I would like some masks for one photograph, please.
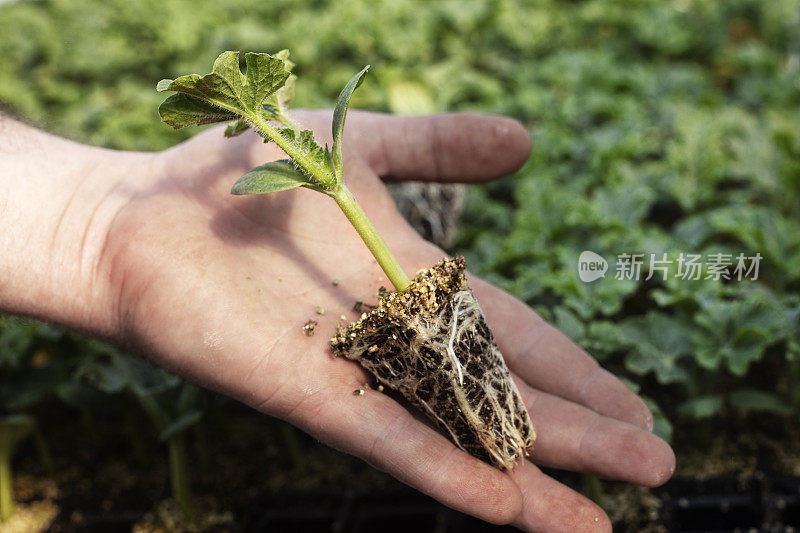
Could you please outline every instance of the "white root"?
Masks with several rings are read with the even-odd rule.
[[[466,291],[458,291],[453,297],[454,304],[453,309],[453,320],[451,332],[446,350],[453,366],[457,371],[459,385],[463,386],[463,372],[461,363],[455,353],[454,346],[459,316],[459,308],[465,296],[469,297],[471,295]]]

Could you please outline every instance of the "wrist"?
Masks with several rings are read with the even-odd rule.
[[[100,262],[108,230],[115,216],[129,200],[132,192],[124,187],[121,177],[146,165],[153,155],[116,152],[82,145],[44,133],[0,116],[0,251],[0,311],[40,318],[107,337],[114,335],[113,297],[110,284],[104,278]]]

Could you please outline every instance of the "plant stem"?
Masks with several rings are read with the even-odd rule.
[[[284,126],[289,127],[294,131],[296,136],[299,136],[300,132],[300,129],[296,122],[295,122],[288,116],[281,112],[275,112],[275,115],[278,120],[284,124]]]
[[[211,471],[211,461],[208,442],[209,442],[206,422],[202,421],[192,426],[195,453],[198,459],[199,470],[204,477],[207,477]]]
[[[288,423],[282,422],[280,425],[280,430],[282,434],[284,442],[290,456],[292,464],[298,476],[301,477],[307,473],[306,462],[306,458],[302,451],[300,442],[297,435],[295,428]]]
[[[37,450],[42,467],[45,469],[50,477],[54,477],[54,465],[51,453],[43,434],[37,425],[33,430],[32,437],[33,435],[34,444]]]
[[[340,189],[333,196],[337,203],[363,240],[383,270],[398,292],[405,290],[411,282],[384,241],[347,188],[342,184]]]
[[[0,522],[5,522],[9,520],[13,513],[13,486],[11,464],[11,451],[10,447],[0,445]]]
[[[343,183],[336,183],[335,179],[331,173],[310,160],[294,146],[284,138],[261,117],[254,115],[249,118],[260,132],[273,141],[300,166],[316,180],[337,203],[363,240],[391,282],[398,291],[402,292],[411,282],[384,241],[349,191]]]
[[[332,174],[309,159],[304,153],[299,150],[291,143],[281,136],[279,132],[269,125],[265,119],[258,114],[254,114],[247,117],[260,132],[274,142],[315,180],[320,185],[329,190],[335,186],[334,178]]]
[[[173,497],[177,503],[180,510],[184,518],[188,521],[194,521],[194,508],[192,495],[190,490],[184,438],[181,433],[172,437],[168,441],[171,481]]]
[[[582,474],[583,488],[583,494],[593,501],[603,509],[605,506],[605,497],[600,480],[595,476],[588,474]]]

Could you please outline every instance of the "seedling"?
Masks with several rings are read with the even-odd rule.
[[[13,494],[12,468],[11,460],[14,453],[20,443],[33,433],[35,426],[35,420],[27,415],[17,414],[0,418],[0,523],[8,521],[12,517],[14,505]]]
[[[185,440],[187,430],[199,422],[203,414],[197,405],[198,389],[163,371],[151,366],[137,358],[112,350],[107,355],[107,361],[94,361],[84,367],[82,374],[88,378],[99,390],[108,394],[129,393],[133,395],[150,419],[158,434],[159,440],[167,445],[169,456],[170,477],[173,497],[186,521],[191,522],[195,517],[195,507],[190,485],[190,473]]]
[[[175,91],[158,108],[162,120],[174,128],[231,121],[224,135],[232,137],[252,128],[268,142],[275,142],[290,158],[267,163],[247,172],[232,186],[233,195],[265,194],[303,187],[328,195],[336,201],[398,292],[381,292],[378,305],[357,322],[339,330],[331,342],[334,353],[358,361],[383,383],[397,390],[433,420],[461,449],[506,470],[531,451],[535,437],[528,414],[478,305],[465,281],[463,258],[444,260],[410,280],[344,183],[342,136],[350,98],[368,71],[368,66],[355,75],[341,92],[334,109],[332,125],[333,147],[318,145],[311,130],[303,130],[286,114],[296,78],[291,72],[293,65],[286,50],[275,54],[245,53],[246,73],[240,71],[239,52],[226,51],[216,59],[211,73],[201,76],[195,74],[159,81],[157,91]]]
[[[73,358],[66,354],[61,357],[53,358],[45,348],[45,342],[59,340],[61,332],[53,327],[28,320],[21,320],[10,317],[0,317],[0,531],[2,524],[10,519],[14,512],[12,459],[23,444],[36,448],[40,463],[45,470],[52,473],[52,460],[39,424],[33,414],[48,400],[58,396],[63,400],[69,393],[69,387],[65,383],[72,371]]]

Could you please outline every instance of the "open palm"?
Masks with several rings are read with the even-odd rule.
[[[228,141],[216,127],[168,151],[145,157],[131,176],[130,199],[113,220],[100,262],[118,296],[120,339],[152,357],[157,364],[292,423],[326,443],[359,457],[452,507],[492,522],[512,523],[528,531],[608,530],[608,519],[596,505],[541,472],[533,463],[650,485],[666,482],[675,464],[668,445],[650,433],[652,418],[644,404],[626,387],[520,301],[477,278],[469,278],[531,414],[538,436],[532,459],[509,473],[500,472],[460,451],[422,419],[389,396],[369,389],[363,397],[351,393],[370,379],[357,363],[333,357],[327,344],[343,314],[349,322],[359,316],[352,310],[355,301],[375,302],[377,288],[390,283],[335,203],[324,195],[302,188],[266,196],[234,197],[228,191],[238,177],[255,165],[286,156],[251,133]],[[380,178],[481,182],[513,172],[527,157],[530,139],[518,123],[507,119],[470,115],[406,118],[351,112],[345,141],[345,181],[408,274],[430,266],[446,254],[420,238],[398,213]],[[297,112],[295,120],[329,142],[330,112]],[[304,335],[303,326],[310,319],[318,322],[313,336]]]

